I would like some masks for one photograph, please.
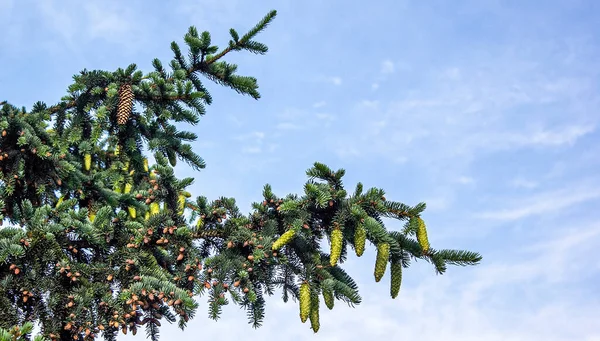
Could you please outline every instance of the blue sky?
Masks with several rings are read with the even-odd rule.
[[[163,338],[237,340],[242,337],[329,340],[359,340],[378,338],[460,341],[483,340],[600,340],[598,283],[600,279],[600,262],[596,251],[600,244],[600,198],[598,112],[600,79],[599,2],[579,0],[519,1],[373,1],[189,1],[60,1],[0,0],[0,99],[29,107],[38,100],[54,104],[65,92],[73,74],[84,68],[113,70],[133,62],[147,72],[155,56],[166,62],[172,58],[168,43],[181,40],[189,25],[211,32],[215,42],[225,45],[230,26],[242,33],[272,8],[280,11],[275,23],[258,39],[271,47],[267,56],[238,54],[228,60],[239,63],[241,73],[258,77],[263,98],[259,102],[212,85],[214,102],[195,131],[201,137],[194,147],[207,162],[207,168],[197,175],[193,194],[235,196],[246,212],[251,202],[259,200],[263,184],[270,183],[278,195],[301,192],[306,170],[316,160],[347,171],[346,184],[352,188],[357,181],[387,190],[388,198],[413,205],[424,200],[429,206],[424,214],[433,248],[468,248],[483,254],[483,264],[473,268],[451,268],[445,276],[436,276],[432,268],[420,262],[405,272],[400,298],[391,301],[387,277],[378,285],[372,277],[373,249],[346,265],[361,287],[363,304],[354,310],[338,304],[333,311],[321,311],[322,330],[314,337],[308,325],[300,324],[296,303],[283,304],[278,296],[269,300],[265,325],[256,331],[246,324],[244,312],[229,306],[220,322],[209,321],[204,304],[185,333],[173,326],[162,329]],[[177,171],[184,177],[193,173],[179,165]]]

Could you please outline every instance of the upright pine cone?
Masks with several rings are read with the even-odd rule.
[[[366,231],[363,225],[359,224],[355,230],[354,241],[356,255],[359,257],[363,254],[365,249],[366,235]]]
[[[310,318],[311,326],[315,334],[316,333],[317,333],[320,327],[319,316],[319,297],[317,293],[313,293],[311,296],[311,304],[309,318]]]
[[[295,229],[290,229],[284,233],[274,242],[272,246],[272,250],[277,250],[279,249],[291,241],[295,235],[296,231]]]
[[[343,239],[343,235],[341,230],[337,228],[335,228],[331,233],[331,244],[330,261],[330,265],[334,267],[337,263],[341,255]]]
[[[417,233],[417,239],[424,253],[427,253],[430,247],[427,234],[426,226],[423,220],[419,217],[417,219],[418,226]]]
[[[311,297],[310,288],[307,282],[301,284],[299,295],[300,317],[302,323],[305,323],[309,316],[311,309]]]
[[[126,124],[131,114],[133,108],[133,104],[134,96],[131,84],[125,83],[120,86],[118,96],[119,94],[119,99],[117,111],[117,122],[120,126]]]
[[[397,297],[400,290],[402,278],[402,266],[401,261],[395,261],[393,260],[391,264],[391,282],[390,293],[392,298],[396,298]]]
[[[377,246],[377,254],[375,267],[374,274],[376,282],[380,281],[384,274],[386,269],[389,257],[390,247],[388,243],[379,243]]]
[[[326,289],[324,288],[322,291],[324,302],[328,309],[333,309],[334,305],[334,296],[332,290]]]

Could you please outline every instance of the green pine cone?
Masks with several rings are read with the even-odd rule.
[[[393,261],[391,264],[391,282],[390,293],[392,298],[396,298],[397,297],[400,290],[402,278],[402,265],[400,261]]]
[[[328,309],[333,309],[334,305],[334,296],[332,291],[330,290],[325,289],[322,291],[324,302]]]
[[[417,239],[425,254],[429,250],[430,246],[428,239],[427,233],[426,226],[423,220],[419,217],[418,220]]]
[[[169,162],[172,167],[175,167],[177,163],[177,157],[175,153],[171,151],[167,151],[167,154]]]
[[[158,203],[154,202],[153,201],[150,205],[150,215],[154,215],[159,213],[160,212],[160,208]]]
[[[332,231],[331,236],[331,244],[330,261],[330,265],[334,267],[337,263],[341,255],[343,239],[343,235],[341,230],[337,228]]]
[[[182,215],[184,211],[186,202],[186,198],[183,194],[179,194],[178,199],[178,214]]]
[[[366,231],[363,225],[359,224],[356,229],[355,232],[354,238],[355,250],[357,256],[359,257],[363,254],[365,249],[366,235]]]
[[[311,304],[309,318],[310,318],[311,326],[315,334],[316,333],[317,333],[320,327],[319,316],[319,298],[318,294],[314,293],[316,294],[311,295]]]
[[[293,238],[295,236],[296,230],[292,229],[290,229],[284,233],[274,242],[272,246],[272,250],[278,250],[285,245],[290,242]]]
[[[91,167],[91,163],[92,159],[91,155],[86,153],[84,156],[84,167],[86,171],[89,171]]]
[[[380,281],[384,274],[386,269],[389,257],[390,247],[388,243],[379,243],[377,246],[377,254],[375,267],[374,274],[376,282]]]
[[[135,208],[136,207],[129,206],[128,209],[129,214],[131,218],[135,219],[137,216],[137,212]]]
[[[311,297],[310,288],[308,283],[303,283],[300,288],[299,299],[300,310],[300,314],[301,322],[305,323],[309,316],[311,309]]]

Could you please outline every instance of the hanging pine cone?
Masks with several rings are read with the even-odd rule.
[[[428,252],[430,245],[428,239],[427,233],[426,226],[423,220],[419,217],[417,219],[418,224],[417,235],[417,239],[422,249],[425,254]]]
[[[386,269],[389,257],[390,247],[388,243],[379,243],[377,246],[377,254],[374,274],[376,282],[380,281],[384,274]]]
[[[136,207],[129,206],[128,208],[128,212],[131,218],[134,219],[137,217],[137,212],[135,208]]]
[[[300,313],[301,323],[305,323],[309,316],[311,309],[311,296],[309,284],[305,282],[301,285],[300,290],[299,297]]]
[[[334,305],[334,296],[332,290],[324,289],[322,291],[324,302],[328,309],[333,309]]]
[[[310,318],[311,326],[315,334],[316,333],[317,333],[320,327],[319,316],[319,296],[315,293],[314,292],[311,296],[311,304],[309,318]]]
[[[400,290],[402,278],[402,265],[400,261],[392,261],[391,266],[391,282],[390,293],[392,298],[396,298],[397,297]]]
[[[277,250],[279,249],[292,240],[295,235],[296,231],[294,229],[290,229],[284,233],[274,242],[272,246],[272,250]]]
[[[337,263],[341,255],[342,248],[343,236],[342,231],[337,228],[332,231],[331,236],[331,244],[330,261],[330,265],[334,267]]]
[[[117,122],[120,126],[126,124],[131,114],[133,108],[133,104],[134,96],[131,84],[125,83],[120,86],[119,91],[119,99],[117,111]]]
[[[363,225],[359,224],[356,229],[355,232],[354,238],[355,250],[357,256],[359,257],[363,254],[365,249],[366,235],[366,231]]]
[[[86,153],[84,156],[84,167],[86,171],[89,171],[91,167],[92,157],[90,154]]]

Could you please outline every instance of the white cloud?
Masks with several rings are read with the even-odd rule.
[[[379,88],[379,84],[378,83],[374,83],[371,85],[371,89],[373,90],[377,90]]]
[[[141,14],[142,10],[130,4],[125,5],[121,2],[114,1],[92,2],[64,1],[53,1],[49,0],[36,3],[43,24],[58,33],[60,45],[65,44],[73,53],[82,54],[83,44],[98,40],[119,45],[121,49],[134,50],[143,45],[149,37],[138,24],[143,20],[146,25],[152,24],[154,19],[146,17],[142,19]]]
[[[375,100],[363,100],[360,102],[360,106],[370,109],[378,109],[379,107],[379,101]]]
[[[427,203],[427,211],[430,212],[437,212],[446,210],[450,205],[451,204],[451,200],[449,198],[442,196],[439,195],[434,197],[429,198],[425,198],[423,201]]]
[[[461,75],[460,69],[455,67],[454,67],[446,69],[443,73],[443,78],[445,78],[449,80],[459,80]]]
[[[568,186],[558,190],[544,192],[521,200],[509,200],[513,203],[514,207],[510,208],[503,208],[492,211],[487,211],[475,215],[483,219],[506,221],[512,221],[536,215],[549,214],[557,215],[561,210],[566,209],[575,205],[600,198],[600,186],[594,183],[590,183],[586,182]]]
[[[281,122],[276,125],[276,129],[281,130],[299,130],[302,128],[299,125],[291,122]]]
[[[517,188],[523,188],[532,189],[538,187],[539,183],[534,181],[527,180],[519,177],[512,180],[510,183],[511,186]]]
[[[241,127],[243,124],[243,120],[233,115],[225,115],[226,119],[231,123],[239,127]]]
[[[335,116],[331,114],[325,113],[317,113],[315,116],[320,120],[326,121],[330,122],[335,120]]]
[[[261,131],[255,131],[241,135],[235,137],[236,140],[246,141],[247,140],[254,140],[259,141],[264,139],[265,137],[265,133]]]
[[[323,107],[328,103],[324,101],[320,101],[318,102],[317,102],[313,104],[313,108],[319,108]]]
[[[100,4],[91,2],[86,2],[84,6],[87,17],[86,23],[88,24],[87,30],[90,36],[96,38],[101,38],[110,41],[115,41],[123,44],[128,43],[134,38],[133,33],[137,30],[132,26],[136,21],[133,14],[128,7],[120,6],[112,6],[105,3]]]
[[[559,130],[540,130],[523,135],[516,134],[507,136],[515,145],[534,145],[549,146],[572,145],[580,138],[591,133],[596,129],[593,125],[570,125],[572,126],[564,127]]]
[[[458,177],[456,181],[461,184],[470,184],[474,183],[474,179],[470,177],[464,176]]]
[[[253,146],[255,147],[249,146],[247,146],[242,148],[242,152],[245,153],[254,154],[259,153],[262,151],[260,147]]]
[[[256,154],[262,152],[263,141],[265,137],[265,133],[261,131],[253,131],[248,133],[234,137],[234,139],[242,143],[241,152],[247,154]]]
[[[338,86],[342,84],[342,78],[340,77],[331,77],[330,76],[329,81],[335,85],[339,85]]]
[[[386,60],[381,63],[381,73],[384,74],[390,74],[395,72],[395,65],[393,61],[389,60]]]

